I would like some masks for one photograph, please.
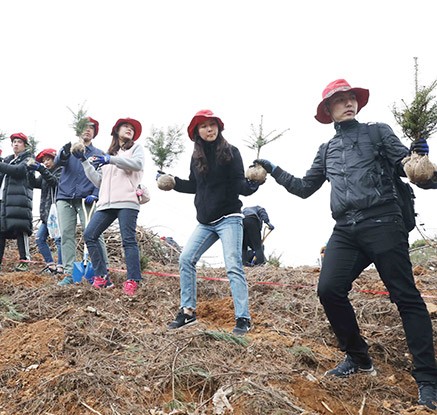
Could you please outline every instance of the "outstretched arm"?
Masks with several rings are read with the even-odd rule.
[[[265,159],[259,159],[254,161],[254,163],[259,164],[265,168],[267,172],[271,174],[271,176],[275,178],[276,182],[284,187],[289,192],[302,198],[307,198],[317,191],[322,186],[326,179],[324,162],[322,159],[322,146],[321,146],[313,162],[311,167],[302,178],[298,178],[284,170],[280,167]]]

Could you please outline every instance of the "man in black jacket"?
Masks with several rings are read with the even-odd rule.
[[[13,151],[12,155],[6,157],[0,163],[0,181],[1,185],[0,192],[0,267],[2,261],[7,239],[17,239],[20,261],[15,268],[16,271],[27,271],[29,267],[28,262],[30,260],[29,241],[29,237],[32,233],[32,206],[33,192],[28,178],[34,173],[27,170],[27,162],[32,155],[28,148],[28,137],[22,133],[15,133],[10,136]]]
[[[399,311],[414,366],[412,374],[419,386],[419,404],[437,410],[437,373],[431,321],[425,303],[415,285],[409,254],[408,233],[404,225],[392,178],[375,153],[368,124],[359,123],[354,117],[368,102],[369,90],[361,88],[353,88],[342,78],[329,84],[325,89],[317,109],[316,120],[324,124],[334,123],[336,134],[329,142],[321,145],[311,167],[303,178],[297,178],[266,160],[255,160],[291,193],[303,198],[308,197],[318,190],[327,179],[331,184],[331,203],[332,215],[336,222],[333,232],[327,244],[317,292],[345,358],[339,365],[325,374],[330,376],[345,377],[359,372],[371,374],[375,372],[365,339],[361,336],[354,310],[348,297],[353,282],[368,265],[373,262]],[[393,174],[405,176],[401,161],[409,154],[409,150],[399,140],[387,124],[378,124],[385,160]]]

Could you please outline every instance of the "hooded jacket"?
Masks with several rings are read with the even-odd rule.
[[[13,155],[7,156],[0,164],[0,181],[2,192],[2,199],[0,215],[0,232],[5,233],[7,237],[15,238],[17,232],[22,232],[31,235],[33,230],[32,221],[33,191],[30,182],[30,176],[33,176],[33,172],[28,172],[27,167],[27,161],[32,156],[30,151],[26,150],[17,156]]]
[[[396,202],[396,192],[390,174],[384,171],[376,157],[374,147],[368,132],[368,125],[352,120],[334,124],[336,132],[335,136],[327,143],[321,144],[311,167],[302,178],[298,178],[277,167],[273,170],[272,175],[278,183],[282,185],[290,192],[302,198],[306,198],[310,196],[320,188],[326,180],[331,181],[331,209],[333,219],[341,223],[350,224],[358,222],[371,217],[388,214],[401,214],[399,206]],[[405,176],[401,162],[409,153],[408,148],[403,145],[388,124],[378,123],[379,130],[388,163],[392,166],[395,172],[401,176]],[[328,146],[325,163],[323,162],[326,146]]]
[[[216,149],[217,139],[213,142],[202,142],[208,163],[208,172],[205,174],[200,173],[196,167],[193,156],[191,159],[189,180],[185,180],[175,177],[175,190],[179,192],[195,194],[194,202],[197,213],[197,220],[203,224],[208,224],[221,218],[226,215],[237,213],[241,213],[242,202],[238,199],[240,194],[246,196],[250,195],[258,189],[250,186],[244,175],[244,169],[242,159],[239,150],[235,147],[230,145],[232,157],[228,163],[220,165],[217,161],[217,154]]]

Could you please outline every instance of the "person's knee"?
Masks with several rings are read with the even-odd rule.
[[[86,244],[92,243],[94,240],[92,233],[86,228],[83,234],[83,237]]]
[[[179,259],[179,263],[182,265],[185,265],[190,264],[189,256],[183,251],[180,255]]]
[[[336,289],[330,284],[325,284],[327,283],[321,284],[319,283],[318,287],[317,288],[317,294],[321,303],[324,304],[329,303],[337,300],[338,298],[338,293]]]
[[[179,258],[179,263],[180,267],[195,267],[197,261],[192,255],[189,251],[182,251]]]

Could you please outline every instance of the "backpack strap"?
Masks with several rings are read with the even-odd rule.
[[[381,136],[380,134],[379,127],[377,123],[366,123],[367,127],[368,133],[372,143],[374,150],[375,157],[376,159],[381,158],[385,159],[386,155],[384,149]]]
[[[383,175],[385,173],[384,168],[393,180],[394,178],[394,168],[391,167],[388,161],[380,132],[378,123],[366,123],[367,127],[368,133],[372,143],[374,151],[375,159],[379,161],[378,165],[379,173]]]
[[[330,139],[325,145],[321,152],[321,157],[323,165],[323,173],[326,178],[327,169],[326,168],[326,159],[329,146],[330,142]]]

